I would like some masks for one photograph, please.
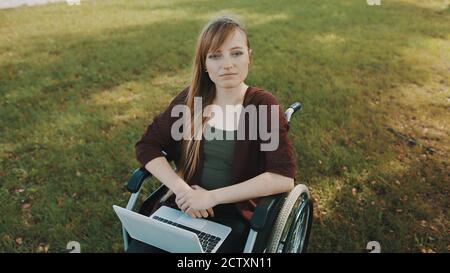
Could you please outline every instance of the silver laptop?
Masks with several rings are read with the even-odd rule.
[[[145,216],[118,206],[112,205],[123,226],[132,238],[159,248],[172,253],[213,253],[217,251],[225,239],[230,233],[232,229],[230,227],[204,219],[193,218],[178,210],[163,206],[149,216]]]

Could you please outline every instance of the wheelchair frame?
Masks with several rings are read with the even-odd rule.
[[[312,223],[313,213],[313,206],[309,191],[305,185],[301,184],[295,186],[291,192],[262,197],[259,202],[254,212],[250,222],[250,229],[243,252],[245,253],[278,252],[288,253],[293,252],[306,252]],[[147,178],[151,177],[151,173],[142,167],[135,170],[129,179],[127,185],[127,189],[132,194],[125,208],[133,211],[142,188],[142,184]],[[145,215],[145,209],[161,199],[169,189],[165,185],[161,185],[160,187],[149,195],[144,202],[138,212]],[[298,101],[287,108],[285,115],[287,122],[289,123],[293,113],[301,109],[302,106]],[[122,231],[124,243],[124,250],[127,251],[131,238],[123,226]],[[274,223],[275,228],[273,230],[270,223]]]

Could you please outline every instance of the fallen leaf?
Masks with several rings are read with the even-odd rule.
[[[420,224],[422,227],[426,227],[427,226],[427,222],[424,220],[423,219],[420,223]]]
[[[430,229],[436,232],[440,231],[434,226],[435,225],[430,224]]]
[[[435,253],[435,251],[433,249],[429,248],[425,248],[421,249],[421,252],[424,253]]]
[[[23,209],[27,209],[31,207],[31,204],[27,203],[23,204],[22,204],[21,208]]]
[[[62,205],[63,201],[63,197],[58,197],[57,200],[56,204],[57,208],[60,208]]]
[[[38,252],[44,253],[48,253],[49,245],[44,243],[40,243],[38,248]]]
[[[17,238],[16,238],[15,242],[19,245],[21,245],[23,242],[21,237]]]

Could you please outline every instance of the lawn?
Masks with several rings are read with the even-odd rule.
[[[368,241],[380,241],[382,252],[450,252],[449,181],[450,121],[450,8],[444,1],[382,0],[380,6],[369,6],[365,0],[239,1],[81,1],[81,5],[56,4],[0,10],[0,225],[0,252],[68,252],[66,246],[69,241],[79,241],[82,252],[118,252],[122,250],[121,226],[112,209],[112,204],[125,205],[129,197],[125,186],[130,173],[139,166],[134,156],[134,145],[154,116],[168,105],[171,98],[189,84],[191,64],[197,36],[203,25],[213,16],[228,13],[237,14],[248,30],[253,54],[253,63],[246,83],[272,92],[284,106],[296,101],[302,102],[304,109],[292,118],[290,135],[295,147],[299,182],[311,188],[315,210],[309,252],[363,252]],[[147,184],[146,192],[157,186],[158,182],[154,180]]]

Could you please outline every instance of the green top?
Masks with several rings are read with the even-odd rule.
[[[233,160],[234,156],[234,148],[237,130],[232,131],[222,130],[211,126],[207,123],[204,135],[204,155],[203,170],[200,183],[202,187],[208,190],[211,190],[224,187],[231,185]]]

